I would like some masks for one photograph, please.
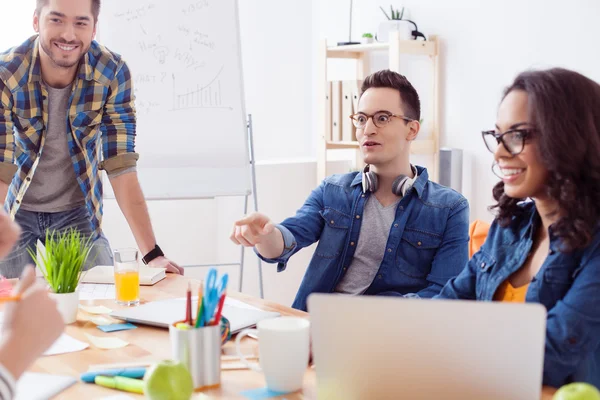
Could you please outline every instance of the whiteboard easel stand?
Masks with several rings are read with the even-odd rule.
[[[251,170],[251,178],[252,192],[254,207],[254,211],[258,213],[257,193],[255,160],[254,156],[253,135],[252,115],[248,114],[247,130],[249,149],[249,155]],[[242,292],[243,281],[245,250],[245,246],[240,246],[240,263],[204,264],[183,266],[184,268],[195,267],[204,267],[239,266],[239,271],[240,275],[238,291]],[[260,299],[264,298],[262,264],[260,258],[257,257],[259,278],[259,289]],[[244,194],[244,215],[248,214],[248,207],[249,193]]]

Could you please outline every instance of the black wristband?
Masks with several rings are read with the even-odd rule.
[[[164,256],[163,252],[158,245],[155,245],[154,249],[152,250],[142,258],[143,263],[146,265],[153,260],[159,257]]]

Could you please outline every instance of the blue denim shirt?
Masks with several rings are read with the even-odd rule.
[[[560,240],[550,232],[550,249],[547,257],[537,274],[533,278],[526,293],[526,302],[542,303],[547,309],[547,319],[543,384],[557,387],[576,381],[588,382],[600,388],[600,230],[596,230],[591,244],[583,250],[566,253],[560,252]],[[448,282],[437,298],[463,299],[491,301],[497,289],[509,276],[522,267],[531,250],[536,229],[541,222],[533,201],[522,205],[527,213],[524,217],[514,220],[509,227],[503,228],[494,222],[480,251],[475,254],[460,275]]]
[[[449,279],[459,274],[468,260],[468,233],[469,213],[468,202],[463,196],[453,190],[429,181],[426,168],[417,166],[418,176],[413,186],[400,201],[396,209],[395,219],[389,233],[385,254],[375,278],[364,294],[371,295],[404,295],[413,293],[429,298],[439,293]],[[328,177],[311,194],[294,216],[277,225],[283,235],[285,247],[283,254],[277,259],[262,259],[267,262],[278,262],[278,272],[284,271],[289,258],[299,250],[319,241],[292,307],[306,311],[306,298],[314,292],[332,293],[350,265],[358,242],[364,205],[370,193],[362,194],[361,173],[353,173]]]

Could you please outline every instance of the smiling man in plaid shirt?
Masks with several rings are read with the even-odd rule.
[[[101,0],[38,0],[33,22],[37,35],[0,56],[0,198],[5,199],[5,208],[21,226],[23,231],[20,241],[12,252],[0,265],[0,273],[7,277],[18,277],[26,264],[32,262],[26,248],[35,247],[38,238],[43,242],[47,230],[63,230],[73,227],[94,238],[94,249],[89,261],[95,265],[112,264],[112,254],[108,242],[101,231],[102,211],[102,192],[101,169],[106,171],[120,207],[128,222],[141,252],[150,266],[167,268],[169,272],[182,273],[182,269],[165,257],[156,243],[145,201],[137,178],[136,163],[139,155],[135,153],[136,118],[131,73],[121,57],[93,41]]]

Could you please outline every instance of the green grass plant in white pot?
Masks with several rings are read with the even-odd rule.
[[[43,274],[52,291],[50,296],[56,300],[59,311],[66,325],[76,321],[79,301],[79,294],[76,290],[84,267],[89,256],[93,245],[91,238],[84,235],[74,228],[70,228],[61,232],[47,230],[45,244],[45,253],[38,258],[34,249],[28,249],[29,253]]]

